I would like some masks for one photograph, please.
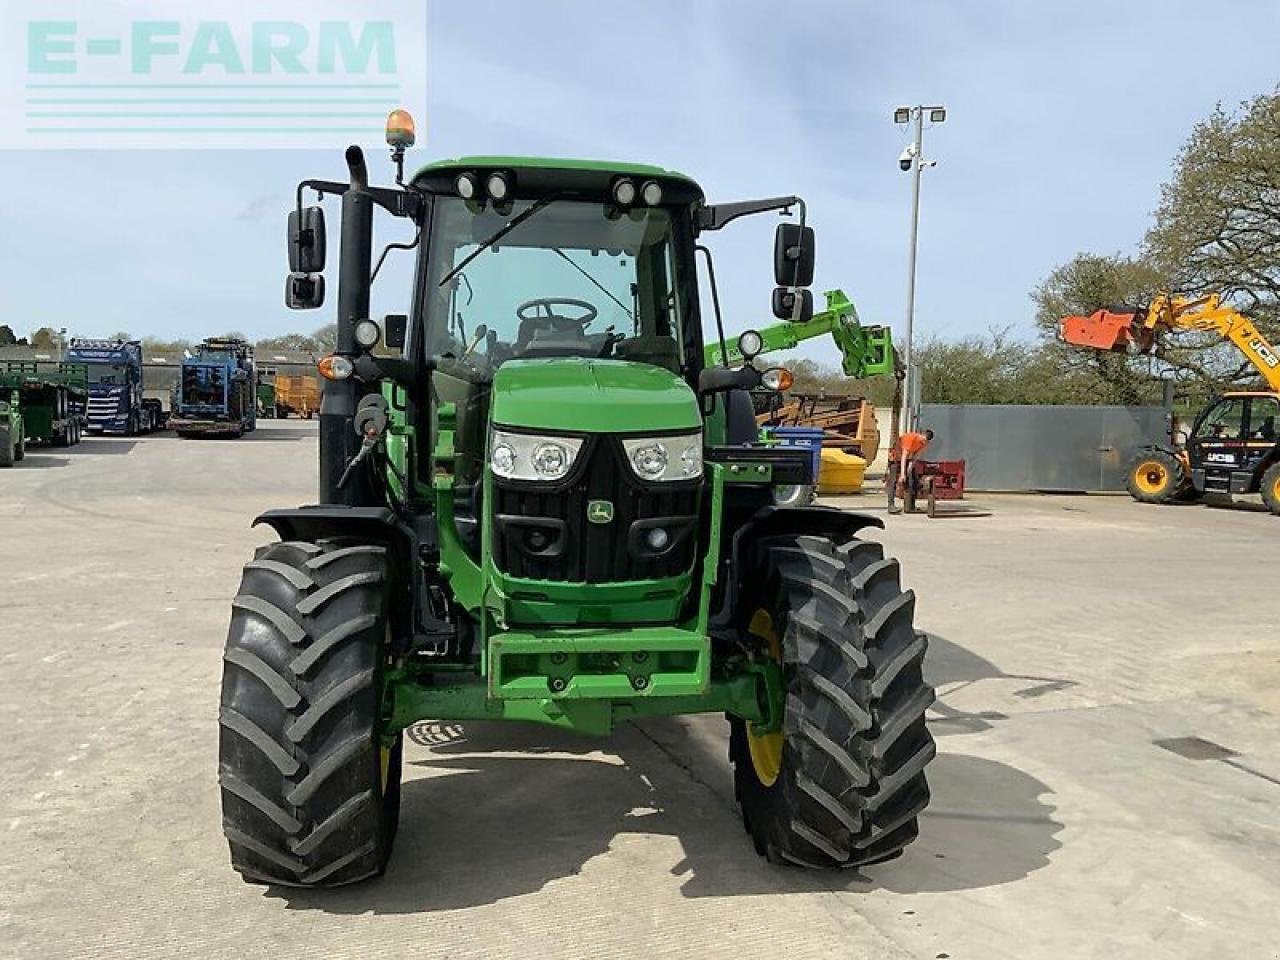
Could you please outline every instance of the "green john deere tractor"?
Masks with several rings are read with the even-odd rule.
[[[914,596],[900,587],[898,563],[860,533],[881,523],[871,517],[822,508],[775,507],[774,486],[811,482],[811,457],[803,450],[759,444],[748,391],[777,377],[752,365],[761,337],[753,330],[736,341],[741,367],[707,365],[698,291],[700,268],[716,303],[712,260],[698,238],[746,214],[799,210],[799,221],[777,227],[775,315],[802,323],[812,314],[813,234],[797,196],[709,206],[693,179],[658,167],[542,158],[476,157],[431,163],[398,188],[370,186],[361,150],[346,151],[348,182],[304,180],[290,222],[289,307],[319,307],[324,295],[325,227],[320,206],[302,206],[305,192],[342,196],[336,351],[322,360],[319,505],[269,511],[258,518],[280,536],[247,563],[233,607],[220,697],[220,778],[224,827],[234,868],[251,882],[321,887],[351,883],[383,872],[396,834],[403,731],[420,720],[523,720],[598,735],[631,718],[696,713],[726,714],[738,800],[756,851],[775,862],[818,868],[861,866],[893,858],[917,836],[917,817],[929,800],[924,769],[936,752],[924,719],[934,694],[921,677],[926,638],[913,629]],[[408,222],[417,261],[407,315],[369,318],[374,208]],[[410,138],[388,133],[398,169]],[[716,316],[721,357],[731,354]]]

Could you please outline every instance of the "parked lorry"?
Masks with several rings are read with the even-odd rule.
[[[256,376],[252,346],[243,340],[227,338],[209,338],[196,345],[182,363],[170,425],[181,437],[212,436],[239,437],[255,428],[257,415]]]
[[[143,383],[143,353],[141,341],[72,338],[65,357],[66,362],[84,364],[87,368],[88,382],[86,416],[86,430],[92,433],[138,435],[159,429],[163,419],[163,410],[160,401],[145,397]]]
[[[285,418],[292,414],[304,419],[311,419],[319,410],[321,392],[319,381],[316,377],[308,375],[286,375],[278,374],[275,381],[277,409],[280,417]]]
[[[22,418],[26,443],[65,447],[80,443],[83,427],[83,415],[88,391],[87,368],[82,364],[59,362],[17,361],[0,365],[0,392],[16,391]]]
[[[0,468],[10,468],[25,458],[25,445],[24,430],[19,391],[15,389],[0,389]]]
[[[649,165],[519,157],[475,157],[431,163],[400,187],[371,186],[361,148],[347,148],[348,181],[304,180],[290,221],[288,306],[313,309],[324,302],[324,210],[300,205],[305,190],[343,196],[335,352],[317,363],[325,382],[319,429],[319,505],[268,511],[257,519],[279,535],[247,563],[230,611],[219,716],[222,823],[234,868],[250,883],[336,887],[383,873],[396,835],[404,730],[423,720],[532,722],[599,736],[634,718],[702,713],[725,717],[736,795],[750,842],[769,861],[809,868],[856,868],[893,859],[913,841],[929,797],[925,769],[936,752],[924,716],[934,697],[921,672],[927,639],[913,628],[914,595],[900,586],[899,566],[865,530],[883,525],[878,517],[819,507],[782,508],[774,503],[774,486],[813,482],[809,452],[761,444],[748,395],[745,419],[727,416],[727,398],[786,378],[753,365],[761,334],[748,330],[735,340],[738,366],[706,362],[700,304],[719,302],[702,237],[742,216],[786,210],[801,216],[778,226],[774,249],[776,294],[805,293],[813,278],[813,234],[797,196],[715,205],[688,176]],[[377,321],[369,317],[374,209],[420,231],[414,312]],[[412,138],[399,110],[387,130],[397,161]],[[422,805],[464,831],[468,811],[433,807],[428,782]]]

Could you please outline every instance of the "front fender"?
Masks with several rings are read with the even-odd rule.
[[[780,507],[771,505],[761,508],[733,533],[729,555],[729,576],[725,577],[721,598],[711,622],[713,629],[733,628],[739,603],[753,565],[752,548],[763,539],[776,536],[822,536],[842,545],[853,539],[859,531],[868,527],[884,528],[884,522],[879,518],[868,514],[848,512],[833,508],[817,506],[801,507]]]
[[[347,537],[368,542],[381,542],[399,548],[412,538],[412,533],[401,524],[392,510],[386,507],[359,507],[329,504],[321,504],[288,509],[268,510],[254,519],[252,526],[263,524],[270,526],[283,540],[313,541],[335,537]]]

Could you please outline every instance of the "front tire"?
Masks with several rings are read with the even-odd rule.
[[[1182,463],[1174,456],[1163,450],[1148,450],[1140,453],[1130,466],[1126,480],[1127,489],[1132,498],[1142,503],[1166,504],[1182,498],[1189,485]]]
[[[305,887],[335,887],[381,874],[389,857],[398,817],[402,739],[382,739],[380,694],[387,627],[388,568],[385,547],[348,541],[280,542],[261,548],[245,569],[233,609],[225,656],[221,698],[219,775],[225,836],[229,842],[232,865],[246,881]]]
[[[773,538],[761,545],[761,575],[754,590],[764,604],[751,618],[750,632],[782,662],[786,692],[782,732],[757,735],[744,720],[732,719],[730,753],[743,820],[757,851],[771,861],[816,868],[856,867],[897,857],[918,834],[917,817],[930,800],[924,770],[937,751],[925,724],[925,712],[935,699],[921,672],[927,639],[913,630],[914,594],[900,588],[897,561],[885,559],[880,544],[857,539],[840,548],[822,537]]]
[[[16,446],[13,439],[13,435],[11,429],[7,428],[0,428],[0,468],[7,468],[12,467],[15,461]]]
[[[1280,516],[1280,461],[1267,468],[1261,479],[1260,490],[1263,501],[1273,515]]]

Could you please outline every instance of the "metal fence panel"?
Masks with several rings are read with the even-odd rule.
[[[972,490],[1124,491],[1126,467],[1142,444],[1168,442],[1168,411],[1160,407],[1012,405],[922,405],[920,425],[936,432],[928,453],[930,459],[966,459],[966,486]]]

